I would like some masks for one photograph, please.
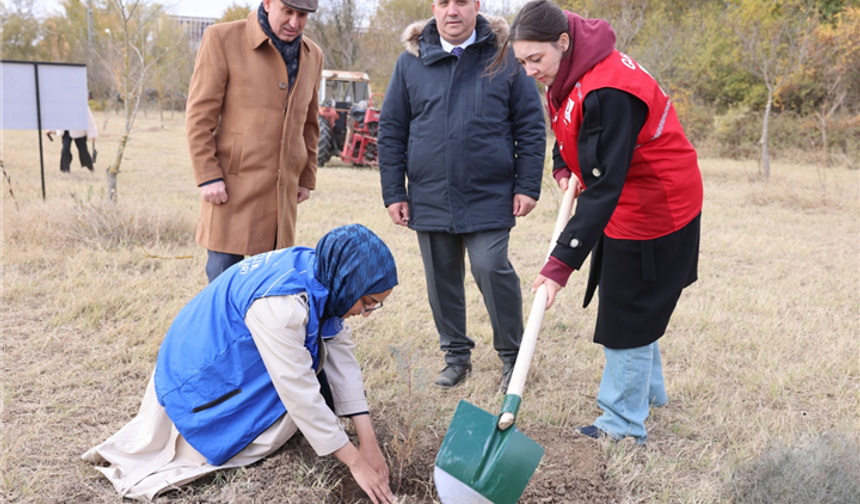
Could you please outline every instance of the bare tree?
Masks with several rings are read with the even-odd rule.
[[[362,40],[366,62],[366,70],[373,80],[373,88],[385,90],[399,55],[404,49],[399,37],[412,22],[429,20],[432,14],[429,2],[418,2],[414,0],[381,0],[370,18],[368,31]]]
[[[822,155],[822,167],[826,169],[829,165],[830,151],[828,137],[828,131],[832,118],[845,104],[851,88],[851,84],[860,72],[860,46],[857,42],[860,38],[860,8],[850,8],[838,15],[834,24],[822,23],[815,32],[816,39],[810,63],[804,78],[818,82],[821,88],[822,97],[818,106],[813,109],[821,139]]]
[[[365,20],[367,16],[361,11],[359,0],[320,0],[318,12],[309,16],[308,27],[309,36],[323,49],[326,68],[345,70],[360,70],[364,65],[363,56],[360,47],[362,35],[366,30]]]
[[[181,93],[188,88],[193,67],[194,58],[188,38],[179,23],[163,13],[159,19],[157,25],[151,36],[152,44],[150,52],[157,62],[154,66],[150,79],[151,83],[148,87],[154,90],[155,94],[153,98],[157,101],[161,128],[164,129],[164,111],[166,98],[170,100],[171,110],[175,111],[177,94]]]
[[[770,161],[768,149],[768,129],[775,96],[791,77],[800,71],[808,55],[811,36],[817,23],[814,8],[814,3],[810,0],[736,0],[728,11],[728,22],[733,28],[740,44],[739,61],[762,80],[767,89],[767,99],[762,125],[760,170],[766,179],[770,174]]]
[[[162,13],[162,5],[144,0],[109,0],[109,11],[116,19],[117,33],[111,32],[111,43],[107,55],[99,55],[100,59],[109,67],[119,89],[125,121],[115,159],[107,169],[108,199],[114,203],[117,198],[117,178],[123,158],[140,106],[146,81],[158,62],[160,57],[151,54],[152,32],[158,18]]]

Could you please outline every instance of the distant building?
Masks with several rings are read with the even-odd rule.
[[[206,28],[214,24],[217,20],[216,18],[187,16],[183,16],[171,15],[170,18],[179,23],[193,50],[197,50],[200,44],[204,32]]]

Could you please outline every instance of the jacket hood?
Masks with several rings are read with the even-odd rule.
[[[555,80],[549,90],[553,107],[558,108],[584,74],[612,53],[615,47],[616,35],[609,23],[601,19],[586,19],[573,12],[564,11],[568,19],[571,47],[567,55],[562,59]]]
[[[421,57],[421,44],[422,34],[425,34],[424,41],[440,45],[438,41],[438,33],[436,26],[435,17],[430,19],[418,21],[411,24],[405,29],[401,37],[401,41],[404,45],[406,51],[416,57]],[[494,36],[494,44],[497,49],[501,49],[507,39],[509,31],[509,27],[507,22],[504,18],[496,16],[479,14],[477,17],[476,28],[477,34],[476,43],[481,42],[490,34]],[[435,36],[435,40],[428,41],[427,38],[431,33]],[[432,27],[432,31],[427,29]]]

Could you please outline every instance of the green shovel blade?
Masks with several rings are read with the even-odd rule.
[[[434,481],[442,504],[514,504],[522,494],[544,453],[544,448],[512,426],[503,432],[496,426],[499,418],[461,399],[436,459],[434,471]]]

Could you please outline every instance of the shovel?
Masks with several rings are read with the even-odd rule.
[[[435,461],[434,479],[437,492],[442,504],[514,504],[522,494],[544,453],[543,447],[518,430],[514,425],[547,301],[546,286],[541,286],[536,293],[515,365],[502,407],[501,414],[497,416],[483,410],[464,400],[460,401]],[[570,218],[574,199],[574,189],[570,186],[564,195],[547,256],[552,252],[558,237]]]

